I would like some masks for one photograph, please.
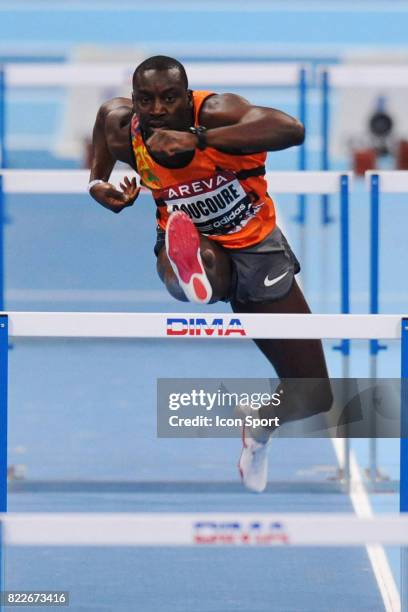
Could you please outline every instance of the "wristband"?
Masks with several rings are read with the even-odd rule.
[[[100,179],[96,179],[91,181],[90,181],[87,187],[88,193],[90,193],[92,188],[96,185],[100,183],[104,183],[105,181]]]
[[[197,136],[197,147],[200,151],[206,149],[207,145],[207,133],[206,135],[207,129],[203,126],[198,126],[196,127],[194,126],[189,128],[189,131],[193,134]]]

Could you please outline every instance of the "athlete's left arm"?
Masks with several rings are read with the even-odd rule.
[[[234,94],[222,94],[209,97],[204,103],[200,113],[200,123],[207,128],[207,142],[208,146],[224,151],[251,153],[266,151],[275,151],[302,144],[304,140],[305,133],[304,126],[296,119],[279,110],[251,105],[243,98]]]

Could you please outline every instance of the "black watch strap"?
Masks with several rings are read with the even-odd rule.
[[[207,129],[203,126],[193,126],[189,128],[190,132],[197,136],[197,148],[200,150],[204,150],[207,146],[207,133],[206,135]]]

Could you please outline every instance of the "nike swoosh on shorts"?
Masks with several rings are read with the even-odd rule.
[[[276,284],[286,276],[289,272],[289,270],[288,270],[276,278],[269,280],[268,274],[264,281],[264,284],[267,288]]]

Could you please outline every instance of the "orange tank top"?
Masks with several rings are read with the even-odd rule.
[[[266,152],[253,154],[235,155],[223,153],[209,146],[203,151],[196,149],[192,162],[181,168],[167,168],[157,163],[150,155],[145,145],[136,114],[131,120],[131,138],[137,171],[141,178],[141,183],[151,191],[157,206],[157,222],[164,230],[169,216],[174,210],[182,210],[188,214],[200,232],[227,248],[244,248],[260,242],[274,229],[276,222],[274,203],[268,194],[265,173]],[[213,93],[206,91],[193,91],[194,113],[194,126],[199,125],[199,115],[203,102]]]

